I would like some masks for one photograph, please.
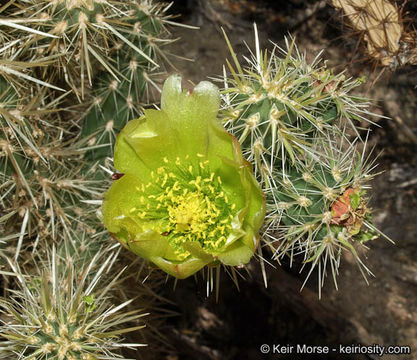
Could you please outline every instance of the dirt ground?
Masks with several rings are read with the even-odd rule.
[[[361,255],[375,275],[367,285],[353,260],[346,256],[341,264],[338,292],[329,280],[324,286],[322,300],[318,299],[314,280],[300,294],[299,290],[305,276],[284,264],[276,269],[268,266],[268,289],[264,288],[259,264],[254,260],[245,281],[240,281],[240,293],[227,275],[223,274],[218,304],[214,296],[206,297],[205,281],[179,281],[174,292],[170,281],[164,291],[164,296],[178,304],[177,310],[182,314],[169,320],[173,330],[168,334],[174,345],[168,360],[209,359],[311,359],[312,355],[261,354],[260,349],[261,344],[300,344],[338,346],[340,344],[387,345],[407,345],[412,347],[412,355],[384,355],[382,359],[417,359],[417,132],[416,103],[417,67],[408,67],[391,72],[387,70],[377,79],[381,69],[365,61],[362,52],[354,51],[357,44],[355,36],[347,37],[336,12],[322,1],[249,1],[203,0],[181,1],[175,0],[172,11],[183,15],[176,21],[201,27],[197,30],[174,28],[172,33],[182,39],[169,47],[172,53],[191,58],[195,62],[175,61],[176,65],[183,78],[196,82],[220,75],[228,52],[219,27],[224,26],[237,53],[247,53],[244,40],[251,46],[254,42],[252,23],[257,22],[263,47],[273,48],[268,39],[282,45],[284,36],[290,33],[296,37],[298,46],[311,60],[323,48],[323,57],[336,72],[346,69],[348,76],[367,76],[368,82],[360,90],[374,100],[376,112],[392,119],[376,119],[377,125],[373,125],[369,141],[375,155],[380,153],[378,171],[384,171],[372,183],[372,203],[377,227],[396,241],[395,246],[382,238],[371,243],[369,251]],[[378,359],[376,355],[329,355],[314,357],[322,359]]]

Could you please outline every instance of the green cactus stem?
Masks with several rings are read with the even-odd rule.
[[[108,282],[106,274],[114,264],[117,253],[101,250],[89,261],[75,266],[71,258],[61,258],[53,248],[48,254],[47,259],[32,259],[37,266],[35,270],[31,270],[30,274],[9,260],[11,266],[17,277],[17,289],[13,289],[11,297],[0,299],[1,327],[0,334],[5,340],[0,343],[0,353],[6,358],[42,359],[61,360],[92,360],[106,358],[121,358],[120,349],[145,346],[145,344],[124,342],[123,334],[144,328],[142,317],[148,315],[140,309],[126,311],[132,300],[128,300],[116,305],[114,301],[114,289],[122,273],[118,273]]]
[[[381,233],[376,229],[372,222],[371,210],[368,204],[367,193],[370,189],[369,182],[372,178],[373,163],[367,164],[363,159],[363,155],[358,152],[355,145],[345,140],[343,146],[330,139],[318,142],[316,150],[323,155],[311,157],[297,163],[297,167],[287,167],[274,173],[275,186],[273,190],[275,196],[269,198],[267,205],[268,210],[266,243],[273,249],[275,258],[289,257],[292,263],[296,255],[302,255],[304,266],[311,265],[306,281],[315,267],[319,267],[319,290],[322,286],[327,272],[325,268],[329,267],[336,287],[336,279],[342,251],[349,251],[358,263],[363,275],[371,273],[360,259],[357,248],[371,240],[378,238]]]
[[[342,126],[341,120],[347,121],[356,132],[355,122],[359,124],[359,120],[367,120],[366,116],[371,115],[367,108],[369,104],[367,100],[350,94],[351,90],[361,84],[362,80],[346,79],[344,74],[335,75],[321,63],[320,54],[309,64],[304,55],[300,53],[293,39],[290,43],[286,37],[286,51],[276,44],[270,53],[260,50],[257,30],[255,25],[256,48],[246,67],[242,66],[236,56],[226,35],[225,35],[234,63],[227,62],[230,76],[224,70],[223,83],[224,81],[222,119],[226,128],[238,139],[245,157],[254,164],[256,175],[270,187],[272,173],[275,167],[279,167],[289,159],[295,167],[298,160],[302,159],[306,153],[310,152],[315,139],[322,137],[329,131]]]
[[[40,91],[31,99],[19,96],[4,78],[0,78],[0,87],[7,90],[2,93],[0,115],[0,178],[2,193],[1,200],[2,214],[6,217],[3,234],[8,236],[19,233],[15,256],[16,260],[19,255],[24,239],[31,239],[37,245],[40,238],[57,240],[61,236],[66,235],[70,236],[76,231],[92,233],[97,224],[95,210],[88,204],[81,202],[100,198],[106,182],[93,180],[94,166],[86,171],[83,157],[87,146],[85,142],[72,138],[64,128],[53,107],[54,104],[42,103],[44,92]],[[37,87],[32,90],[36,93]]]

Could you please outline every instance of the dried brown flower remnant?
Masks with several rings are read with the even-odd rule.
[[[352,188],[349,188],[333,203],[331,211],[332,217],[331,223],[334,224],[343,226],[347,228],[350,234],[357,234],[360,230],[362,226],[364,217],[367,211],[366,206],[360,194],[360,190],[356,190]]]

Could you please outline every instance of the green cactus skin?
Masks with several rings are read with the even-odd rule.
[[[323,136],[331,129],[341,125],[340,120],[348,121],[354,128],[354,121],[367,119],[363,115],[370,114],[367,108],[368,102],[364,99],[350,95],[350,91],[363,81],[348,79],[342,74],[335,75],[320,62],[320,55],[310,64],[306,61],[305,55],[300,54],[294,42],[289,43],[286,38],[287,50],[283,50],[276,45],[270,54],[260,51],[257,40],[256,55],[252,54],[252,59],[248,59],[248,66],[241,67],[226,35],[227,40],[234,62],[234,67],[228,62],[231,77],[223,76],[225,86],[223,92],[224,107],[223,120],[226,128],[240,141],[245,157],[254,163],[256,172],[267,186],[271,185],[272,173],[275,167],[279,167],[289,159],[296,166],[298,160],[311,150],[314,140]],[[278,52],[283,53],[283,57],[279,57]],[[258,36],[255,26],[255,36]]]
[[[2,224],[1,235],[6,237],[18,233],[18,240],[14,257],[17,259],[25,238],[31,240],[28,244],[36,246],[40,238],[56,240],[63,236],[69,236],[76,232],[93,234],[100,226],[94,208],[82,201],[100,199],[105,182],[93,180],[94,167],[86,173],[84,156],[86,144],[73,138],[57,115],[51,104],[42,105],[43,92],[29,100],[21,97],[8,84],[4,78],[0,78],[0,87],[9,89],[0,100],[3,104],[0,114],[0,179],[2,191],[1,203],[2,209]],[[32,93],[37,93],[35,87]]]
[[[96,76],[97,82],[94,86],[92,105],[87,112],[83,120],[81,137],[96,135],[92,140],[95,144],[110,144],[110,146],[98,148],[90,154],[95,160],[111,155],[111,149],[115,140],[115,136],[126,124],[131,119],[139,117],[140,113],[140,108],[149,97],[149,84],[157,85],[151,79],[152,72],[159,67],[158,63],[161,57],[166,58],[157,44],[170,41],[162,38],[167,37],[167,30],[164,23],[168,17],[164,14],[165,9],[157,5],[148,9],[138,9],[135,13],[135,31],[127,35],[128,42],[141,49],[143,54],[138,53],[128,44],[119,41],[114,45],[114,49],[111,54],[118,74],[118,79],[104,71]]]
[[[9,262],[18,279],[18,289],[14,289],[12,296],[0,299],[0,312],[6,316],[7,320],[2,317],[1,336],[7,340],[0,343],[0,353],[6,358],[15,358],[18,353],[22,359],[81,360],[92,360],[104,358],[121,358],[120,349],[144,346],[144,344],[123,343],[123,334],[139,330],[145,326],[141,318],[146,315],[142,309],[126,310],[133,300],[129,300],[116,304],[114,291],[122,273],[118,273],[109,280],[107,274],[114,264],[118,254],[107,249],[98,251],[94,257],[87,262],[75,264],[71,257],[60,257],[54,248],[48,252],[47,260],[36,258],[32,262],[37,266],[35,270],[31,269],[30,276],[16,264]]]
[[[124,77],[134,81],[123,80],[119,83],[108,75],[101,82],[96,92],[97,96],[82,122],[81,138],[90,138],[90,144],[98,147],[91,151],[87,154],[92,160],[97,159],[101,159],[106,156],[110,156],[116,136],[129,120],[140,116],[139,105],[142,101],[145,90],[144,69],[140,67],[132,59],[132,66],[124,70]]]
[[[304,266],[311,265],[306,282],[314,268],[318,266],[319,294],[329,267],[336,287],[336,280],[342,249],[351,252],[364,276],[371,273],[362,262],[356,248],[379,237],[380,233],[372,223],[371,210],[367,204],[367,193],[370,189],[369,182],[374,176],[370,174],[374,165],[363,160],[363,155],[356,150],[356,146],[346,140],[342,147],[334,137],[317,143],[316,150],[322,155],[307,158],[297,163],[297,168],[288,166],[282,170],[277,170],[273,173],[275,182],[274,196],[270,196],[267,205],[268,214],[266,243],[273,249],[275,258],[289,257],[292,261],[296,255],[302,256]]]
[[[363,153],[357,155],[352,144],[346,140],[346,132],[357,132],[356,142],[361,140],[356,126],[376,115],[369,111],[369,100],[352,95],[351,91],[362,83],[363,79],[346,79],[343,73],[334,75],[320,60],[320,53],[310,64],[297,48],[294,41],[287,41],[285,50],[276,45],[270,53],[260,50],[257,29],[255,24],[255,51],[251,53],[251,58],[245,58],[248,64],[243,67],[239,62],[226,35],[226,40],[234,63],[226,62],[231,75],[223,74],[223,121],[226,127],[238,140],[247,159],[253,163],[255,171],[267,197],[267,219],[263,236],[264,245],[272,249],[276,260],[289,255],[292,264],[295,257],[300,256],[304,265],[312,264],[306,280],[317,266],[319,274],[319,297],[326,273],[326,267],[330,267],[335,286],[342,249],[350,251],[357,261],[363,274],[370,273],[360,259],[355,247],[377,237],[381,233],[372,225],[370,211],[366,206],[366,181],[371,178],[370,171],[372,167],[367,165]]]

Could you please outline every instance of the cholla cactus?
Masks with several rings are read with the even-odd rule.
[[[137,7],[133,29],[129,31],[128,44],[120,41],[114,43],[114,48],[111,54],[115,63],[117,78],[105,68],[97,77],[92,95],[92,103],[84,118],[81,136],[96,135],[91,139],[97,144],[110,144],[110,147],[95,150],[93,158],[101,158],[106,155],[110,155],[109,148],[112,148],[115,138],[115,133],[119,132],[129,120],[139,117],[141,105],[150,98],[149,83],[159,91],[158,85],[152,79],[152,74],[162,67],[161,59],[167,60],[166,56],[158,46],[171,42],[166,24],[174,24],[169,20],[170,16],[165,14],[169,7],[161,4],[153,4],[148,1],[131,1],[129,6],[133,8]],[[142,49],[142,53],[138,53],[137,48]]]
[[[164,7],[147,1],[87,0],[76,1],[68,0],[44,1],[20,0],[2,8],[2,14],[9,22],[1,25],[17,24],[20,20],[25,19],[25,28],[14,26],[9,34],[9,38],[20,38],[15,51],[21,52],[21,57],[31,60],[37,60],[40,54],[55,59],[56,66],[50,66],[42,72],[42,77],[52,83],[64,79],[73,91],[83,96],[86,85],[92,86],[98,63],[118,80],[120,75],[117,63],[110,60],[115,47],[126,45],[125,51],[133,50],[141,61],[149,62],[158,68],[158,65],[152,57],[159,39],[155,37],[155,29],[163,27],[163,21],[168,19],[163,17]]]
[[[18,291],[11,280],[10,293],[16,294],[13,299],[3,301],[3,312],[13,311],[14,321],[4,325],[10,337],[0,346],[0,353],[9,358],[16,354],[22,358],[88,359],[121,357],[119,349],[127,344],[121,344],[119,335],[134,329],[109,329],[115,325],[125,326],[128,321],[137,321],[136,311],[117,315],[117,311],[128,306],[130,301],[112,309],[108,298],[117,280],[91,276],[87,272],[102,273],[115,257],[105,260],[100,249],[103,239],[109,239],[93,205],[101,202],[101,197],[110,180],[104,180],[97,162],[89,156],[94,150],[106,148],[100,156],[109,154],[109,144],[114,138],[113,129],[119,130],[129,118],[139,115],[139,107],[149,95],[148,84],[157,87],[152,78],[165,56],[158,46],[171,42],[166,25],[171,23],[167,5],[144,0],[133,1],[43,1],[17,0],[0,7],[0,156],[0,208],[1,275],[9,276],[15,270],[20,281]],[[38,266],[34,280],[29,280],[27,274],[33,273],[33,268],[20,269],[19,264],[31,264],[30,253],[41,256],[52,241],[59,250],[51,255],[47,264]],[[97,266],[99,261],[106,261],[102,268]],[[100,279],[102,286],[100,290],[95,288]],[[70,253],[64,243],[71,243]],[[69,260],[67,268],[61,259]],[[62,284],[66,291],[58,290]],[[118,295],[125,296],[122,290]]]
[[[0,352],[4,358],[74,360],[88,360],[110,358],[124,359],[119,350],[126,348],[134,348],[145,345],[138,343],[123,343],[123,334],[139,330],[144,327],[141,317],[147,315],[140,310],[126,311],[126,307],[133,301],[131,299],[120,304],[114,303],[114,288],[120,278],[121,273],[112,276],[112,281],[105,280],[117,257],[117,252],[100,251],[88,262],[76,266],[72,257],[60,257],[53,249],[48,255],[47,261],[35,258],[36,271],[30,275],[9,260],[10,264],[17,277],[18,289],[14,289],[10,298],[0,298],[0,310],[2,314],[0,335],[7,340],[0,342]]]
[[[1,204],[4,214],[9,214],[3,230],[8,235],[18,232],[19,236],[15,257],[18,257],[24,238],[30,238],[36,242],[40,239],[51,238],[55,240],[64,234],[69,236],[77,231],[85,231],[94,232],[94,223],[99,226],[93,209],[82,202],[84,200],[99,199],[102,193],[101,186],[105,186],[105,183],[92,180],[94,176],[94,169],[85,170],[83,156],[86,144],[68,136],[68,131],[54,109],[54,103],[42,105],[44,92],[41,91],[31,99],[23,98],[6,83],[4,78],[0,78],[0,87],[7,90],[2,91],[0,118],[0,178],[2,190]]]
[[[228,63],[232,76],[223,78],[225,86],[223,93],[224,105],[222,116],[226,128],[239,139],[245,157],[254,163],[256,173],[268,187],[273,185],[272,172],[276,166],[281,166],[289,158],[295,166],[314,146],[314,141],[336,126],[341,124],[341,120],[346,121],[356,130],[355,123],[365,119],[369,113],[367,100],[349,94],[353,89],[362,83],[362,80],[346,79],[343,74],[333,75],[321,62],[319,54],[310,65],[293,42],[289,43],[286,38],[287,52],[276,45],[269,56],[267,52],[260,51],[258,40],[256,44],[256,51],[245,68],[241,66],[226,36],[235,67]],[[285,57],[280,58],[276,52],[281,52]],[[255,25],[255,37],[258,38]]]
[[[346,140],[341,144],[330,138],[323,141],[319,141],[317,151],[320,155],[308,157],[298,163],[296,167],[287,166],[283,169],[274,171],[276,186],[273,190],[278,203],[271,198],[267,205],[268,213],[266,242],[273,249],[276,260],[287,255],[293,261],[295,255],[302,255],[304,265],[312,264],[306,282],[316,265],[319,270],[319,290],[323,284],[326,272],[326,267],[330,267],[335,286],[337,287],[336,279],[342,250],[350,251],[357,262],[364,276],[370,272],[362,262],[356,248],[378,237],[380,233],[372,223],[370,209],[367,203],[367,193],[370,189],[369,182],[373,176],[372,172],[373,168],[372,162],[367,164],[363,155],[356,150],[356,146]]]
[[[90,144],[95,143],[94,151],[88,152],[96,158],[102,158],[110,153],[108,145],[114,143],[114,131],[120,131],[128,120],[138,116],[145,97],[149,98],[149,84],[157,88],[152,78],[154,72],[163,68],[163,61],[168,59],[159,46],[172,42],[166,24],[174,24],[166,13],[170,5],[144,0],[131,0],[127,1],[105,0],[72,1],[68,0],[44,1],[20,0],[2,7],[0,15],[8,19],[0,21],[0,28],[3,32],[5,44],[12,43],[2,48],[9,64],[7,69],[0,64],[0,74],[11,67],[31,62],[32,70],[29,74],[18,74],[39,83],[56,89],[63,88],[74,94],[83,105],[74,110],[75,99],[70,96],[65,105],[71,104],[72,122],[78,121],[82,128],[81,137],[89,137]],[[61,95],[53,91],[53,99]],[[73,116],[77,110],[79,116]]]
[[[128,123],[118,137],[114,157],[115,166],[122,176],[112,186],[105,196],[103,207],[103,220],[108,230],[127,248],[155,264],[169,274],[179,278],[186,278],[209,264],[213,266],[221,264],[233,266],[244,265],[250,260],[259,244],[258,233],[263,221],[265,208],[263,196],[251,172],[250,164],[244,160],[236,140],[223,129],[216,119],[220,98],[217,88],[209,82],[200,82],[189,95],[181,91],[181,77],[172,75],[165,83],[162,95],[161,110],[146,110],[144,116]]]
[[[330,0],[331,5],[343,12],[344,19],[348,20],[349,24],[357,34],[361,35],[361,40],[365,43],[366,51],[369,57],[383,66],[388,66],[393,69],[406,64],[417,64],[417,54],[416,50],[417,38],[417,33],[414,31],[409,31],[405,28],[403,16],[395,2],[387,0]]]
[[[366,182],[371,179],[370,171],[373,167],[364,161],[364,153],[357,154],[354,146],[345,139],[346,128],[358,133],[355,125],[373,114],[368,109],[369,101],[349,93],[363,81],[346,79],[343,74],[335,75],[324,66],[320,66],[319,56],[309,65],[293,43],[287,43],[287,52],[275,45],[270,55],[260,51],[257,31],[255,26],[256,49],[246,68],[241,66],[226,36],[235,67],[228,63],[231,74],[230,79],[224,72],[223,119],[225,125],[239,140],[244,155],[253,162],[267,199],[267,220],[263,236],[264,244],[272,249],[277,260],[288,255],[292,261],[296,255],[301,255],[304,266],[309,263],[313,265],[307,276],[307,280],[315,267],[319,268],[319,292],[327,273],[326,268],[330,266],[335,283],[342,249],[350,251],[362,267],[368,272],[359,257],[355,247],[377,237],[379,231],[372,225],[370,211],[366,204]],[[283,58],[277,57],[278,50],[284,54]]]
[[[107,184],[93,180],[102,177],[90,155],[94,152],[96,158],[108,155],[115,131],[121,129],[128,119],[138,116],[140,103],[147,92],[147,85],[153,82],[149,74],[160,66],[155,63],[163,54],[157,44],[170,42],[165,24],[170,23],[170,16],[165,14],[169,6],[143,1],[42,1],[20,0],[1,8],[1,13],[8,18],[0,21],[1,49],[7,68],[0,63],[0,93],[3,110],[0,114],[1,136],[1,170],[0,175],[5,193],[1,200],[6,213],[16,215],[9,218],[7,231],[15,231],[18,225],[20,234],[16,254],[17,258],[24,236],[44,239],[51,235],[53,239],[62,234],[74,237],[79,230],[93,232],[101,228],[95,220],[94,210],[83,202],[99,198]],[[93,102],[84,117],[85,106],[67,106],[77,101],[73,94],[83,98],[86,89]],[[52,90],[57,86],[70,89],[63,94]],[[32,67],[20,72],[15,70],[30,62]],[[106,90],[98,85],[99,81],[106,83]],[[81,133],[79,121],[84,118]],[[94,94],[89,90],[94,83]]]

